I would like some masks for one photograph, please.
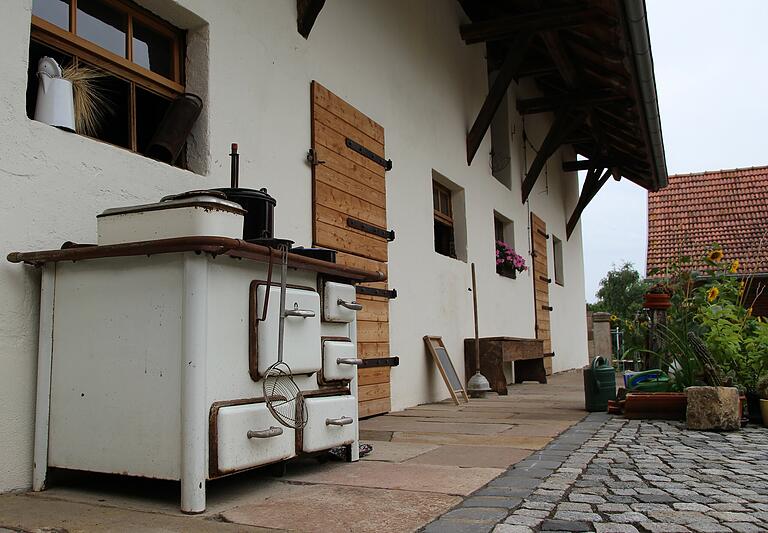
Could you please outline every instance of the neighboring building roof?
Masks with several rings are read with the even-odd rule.
[[[664,268],[670,260],[681,254],[690,256],[693,261],[692,268],[702,268],[707,265],[700,259],[715,243],[721,245],[727,261],[738,259],[740,263],[739,271],[743,273],[768,273],[768,166],[686,174],[670,175],[668,187],[648,195],[648,232],[647,269]]]

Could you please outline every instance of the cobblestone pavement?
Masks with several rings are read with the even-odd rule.
[[[466,499],[461,504],[424,528],[423,532],[526,533],[537,531],[585,531],[602,533],[645,532],[768,532],[768,429],[750,426],[738,432],[722,434],[688,431],[681,422],[627,420],[599,413],[591,415],[562,434],[545,448],[517,464]]]

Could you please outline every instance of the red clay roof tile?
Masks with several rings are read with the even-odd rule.
[[[664,268],[670,260],[681,254],[690,256],[693,261],[692,268],[699,269],[707,266],[701,258],[716,243],[721,245],[727,261],[738,259],[740,263],[739,271],[745,273],[768,273],[768,166],[764,166],[669,176],[669,185],[657,192],[648,194],[648,230],[647,269]]]

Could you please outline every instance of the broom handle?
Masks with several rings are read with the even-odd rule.
[[[475,354],[476,372],[480,373],[480,359],[478,323],[478,315],[477,292],[475,268],[475,263],[471,263],[472,288],[474,317],[474,338]]]

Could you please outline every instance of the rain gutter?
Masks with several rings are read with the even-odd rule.
[[[651,153],[651,157],[654,173],[654,191],[664,187],[668,184],[668,177],[657,94],[646,9],[645,0],[617,0],[623,12],[623,16],[628,31],[632,66],[634,70],[638,95],[642,109],[646,132]]]

